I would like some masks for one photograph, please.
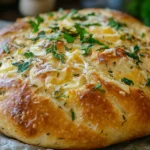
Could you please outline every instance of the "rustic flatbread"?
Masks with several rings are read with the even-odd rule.
[[[140,22],[130,16],[120,12],[106,9],[86,9],[78,11],[74,9],[65,11],[61,9],[57,12],[53,12],[34,17],[27,17],[19,20],[7,29],[1,30],[0,35],[0,131],[9,137],[12,137],[25,143],[48,148],[57,148],[62,149],[67,148],[71,149],[76,148],[100,148],[124,141],[149,135],[150,131],[150,68],[150,29],[141,24]]]

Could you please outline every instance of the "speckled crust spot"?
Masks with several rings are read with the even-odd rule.
[[[80,11],[72,10],[54,12],[51,14],[42,14],[36,17],[28,17],[18,20],[16,23],[0,32],[0,131],[8,136],[19,140],[25,143],[36,145],[48,148],[63,149],[89,149],[100,148],[124,141],[144,136],[149,135],[150,131],[150,63],[149,65],[150,57],[150,29],[135,19],[128,15],[117,11],[105,9],[85,9]]]

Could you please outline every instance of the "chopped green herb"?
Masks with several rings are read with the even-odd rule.
[[[34,33],[38,31],[39,29],[40,24],[45,21],[44,20],[42,17],[38,16],[36,17],[36,21],[30,20],[28,21],[30,25],[33,29],[33,31]]]
[[[60,89],[59,89],[54,92],[55,95],[59,93]]]
[[[134,52],[137,53],[140,49],[141,48],[137,45],[135,45],[134,48]]]
[[[93,45],[94,44],[89,44],[91,45],[86,46],[88,45],[82,45],[81,50],[85,51],[84,52],[83,55],[85,56],[89,55],[89,53]]]
[[[37,24],[40,25],[40,23],[44,22],[44,19],[42,17],[38,16],[36,18],[37,20]]]
[[[60,96],[55,97],[56,99],[63,98],[67,98],[67,96],[66,95],[62,93],[63,94],[58,95]]]
[[[137,45],[135,45],[134,48],[134,52],[130,53],[131,52],[125,52],[127,56],[136,60],[137,60],[136,62],[137,66],[140,62],[141,64],[141,60],[140,60],[138,55],[137,54],[137,53],[140,49],[141,48]]]
[[[120,38],[121,40],[125,40],[126,35],[122,35]]]
[[[2,62],[0,62],[0,68],[2,66]]]
[[[117,29],[115,30],[119,30],[124,26],[125,26],[127,25],[114,20],[113,18],[109,18],[108,26],[109,25],[111,27]]]
[[[59,8],[58,11],[60,14],[64,13],[64,9],[63,8]]]
[[[140,53],[139,56],[144,57],[145,57],[144,53]]]
[[[46,51],[48,53],[52,53],[55,59],[56,58],[57,60],[61,60],[59,61],[64,62],[65,58],[65,55],[61,53],[57,53],[56,50],[57,50],[56,43],[53,43],[50,48],[47,48]]]
[[[85,24],[81,24],[86,27],[93,26],[101,26],[101,24],[99,23],[83,23]]]
[[[94,86],[94,90],[98,89],[102,86],[99,82],[98,84]]]
[[[78,24],[76,24],[75,27],[77,31],[77,32],[80,36],[80,40],[84,43],[88,43],[92,44],[97,43],[98,45],[102,45],[104,49],[105,48],[110,48],[108,46],[104,44],[92,37],[93,35],[88,33],[84,28],[80,27],[80,25]],[[85,35],[88,35],[87,39],[86,37],[85,39]]]
[[[121,82],[123,82],[128,85],[134,85],[134,82],[131,80],[124,77],[124,78],[121,79]]]
[[[73,37],[77,37],[79,34],[79,33],[71,30],[71,28],[69,29],[63,28],[63,32],[66,32]]]
[[[68,17],[72,18],[78,11],[75,9],[71,9],[71,10],[68,15]]]
[[[103,86],[99,83],[92,88],[95,90],[99,90],[104,93],[105,93],[105,90],[101,88]]]
[[[48,40],[55,40],[56,41],[60,39],[61,32],[57,31],[59,32],[56,32],[56,33],[46,37]]]
[[[30,63],[31,62],[15,62],[11,64],[18,67],[18,71],[16,72],[20,73],[25,71],[29,69]]]
[[[85,16],[80,14],[76,14],[72,16],[73,21],[74,20],[78,20],[83,21],[87,20],[87,16]]]
[[[79,26],[81,25],[77,24],[76,23],[75,27],[77,31],[80,36],[80,40],[83,40],[86,33],[87,34],[89,33],[83,28]]]
[[[87,16],[96,16],[95,12],[90,12],[92,13],[88,13]]]
[[[75,119],[75,114],[73,109],[71,108],[70,112],[71,114],[72,121],[76,120]]]
[[[144,32],[143,34],[142,32],[141,37],[144,38],[146,34]]]
[[[150,78],[147,78],[146,86],[150,86]]]
[[[0,95],[4,95],[6,92],[7,91],[0,91]]]
[[[72,47],[70,48],[66,46],[65,47],[66,52],[67,51],[72,50]]]
[[[94,43],[93,44],[95,43],[99,45],[103,46],[103,48],[110,48],[108,46],[104,44],[92,37],[94,35],[90,35],[90,36],[82,40],[83,43],[92,43],[90,44]]]
[[[24,53],[24,55],[26,58],[30,58],[34,57],[34,54],[31,52],[28,52]]]
[[[8,53],[9,53],[9,49],[7,43],[4,43],[2,47],[5,52]]]
[[[54,13],[52,12],[50,12],[49,11],[48,16],[53,17],[54,15]]]
[[[56,31],[60,29],[59,28],[58,24],[54,24],[53,26],[49,26],[49,28],[51,28],[54,33]]]
[[[67,16],[67,14],[66,14],[62,16],[57,20],[64,20]]]
[[[41,38],[45,38],[46,36],[45,37],[45,33],[46,32],[43,31],[39,32],[37,37],[33,38],[30,39],[35,42],[39,39]]]
[[[134,38],[134,36],[130,34],[124,34],[126,35],[122,35],[120,38],[120,39],[125,40],[125,39],[128,40],[133,40]]]
[[[69,43],[73,43],[75,39],[74,37],[70,35],[66,32],[64,32],[64,37],[67,41]]]

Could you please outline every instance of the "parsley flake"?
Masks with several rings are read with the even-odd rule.
[[[125,52],[127,56],[136,60],[137,60],[136,62],[137,66],[140,62],[141,64],[141,60],[140,60],[138,55],[137,54],[137,53],[140,49],[141,48],[137,45],[135,45],[134,48],[134,52],[130,53],[131,52]]]
[[[9,49],[7,43],[4,43],[2,47],[3,50],[8,54],[9,53]]]
[[[90,36],[82,40],[83,43],[89,43],[94,44],[95,43],[99,45],[103,46],[103,48],[110,48],[108,46],[101,42],[92,37],[94,35],[90,35]]]
[[[36,21],[30,20],[28,21],[30,25],[33,29],[33,33],[37,32],[39,29],[40,24],[45,21],[44,20],[42,17],[38,16],[36,18]]]
[[[28,52],[24,53],[24,55],[27,59],[30,58],[34,57],[34,54],[31,52]]]
[[[85,24],[81,24],[86,27],[93,26],[101,26],[101,24],[99,23],[83,23]]]
[[[142,39],[143,38],[147,35],[143,32],[142,34],[141,34]]]
[[[89,53],[93,45],[94,44],[89,44],[91,45],[86,46],[88,45],[82,45],[81,50],[85,51],[84,52],[83,55],[85,56],[89,55]]]
[[[70,112],[71,114],[72,121],[76,120],[75,119],[75,113],[73,109],[71,108]]]
[[[124,78],[121,79],[121,82],[123,82],[128,85],[131,86],[129,85],[134,85],[134,82],[131,80],[124,77]]]
[[[64,32],[64,37],[68,43],[73,43],[75,39],[74,37],[70,35],[66,32]]]
[[[76,9],[71,9],[71,10],[67,16],[71,18],[78,12]]]
[[[109,18],[109,20],[108,25],[113,28],[117,30],[119,30],[124,26],[125,26],[127,25],[114,20],[113,18]]]
[[[56,43],[53,43],[50,48],[47,48],[46,51],[48,53],[52,53],[54,58],[57,58],[55,59],[59,60],[64,63],[65,57],[65,55],[61,53],[57,53],[56,50],[57,50]]]
[[[52,12],[50,12],[49,11],[48,16],[53,17],[54,15],[54,13]]]
[[[66,95],[62,93],[62,94],[59,95],[55,97],[56,99],[63,98],[67,98],[67,96]]]
[[[18,71],[16,72],[20,73],[25,71],[29,69],[30,63],[31,62],[15,62],[11,64],[18,67]]]
[[[30,39],[35,42],[39,39],[41,38],[45,38],[46,36],[45,37],[45,33],[46,32],[43,31],[39,32],[37,37],[33,38]]]
[[[150,78],[147,78],[146,86],[149,86],[150,88]]]
[[[75,27],[77,31],[77,32],[80,36],[80,40],[83,40],[86,33],[87,34],[89,33],[83,28],[79,26],[81,25],[77,24],[76,23]]]
[[[105,90],[101,88],[103,86],[99,83],[92,88],[95,90],[99,90],[104,93],[105,93]]]

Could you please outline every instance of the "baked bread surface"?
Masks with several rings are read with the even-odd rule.
[[[15,138],[25,143],[31,144],[44,147],[61,149],[68,148],[84,148],[88,149],[105,147],[109,145],[144,136],[149,135],[150,131],[150,39],[150,29],[129,15],[116,11],[104,9],[85,9],[78,11],[74,10],[61,10],[52,13],[42,14],[37,17],[27,17],[19,20],[8,28],[0,31],[0,131],[7,136]]]

